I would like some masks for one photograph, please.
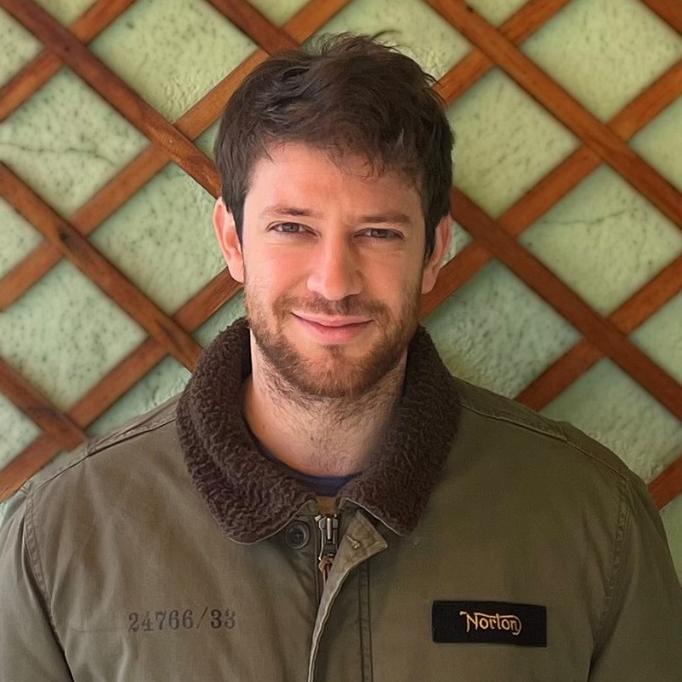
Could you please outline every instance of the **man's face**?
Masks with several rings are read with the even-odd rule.
[[[238,243],[229,211],[218,201],[214,217],[217,233],[232,276],[244,284],[247,315],[258,349],[280,377],[305,396],[350,397],[363,394],[400,361],[417,326],[420,293],[432,289],[449,233],[449,219],[439,224],[433,257],[424,262],[425,227],[418,191],[396,173],[368,177],[366,164],[359,158],[345,158],[340,166],[330,160],[327,154],[303,143],[288,143],[276,147],[255,165],[244,207],[242,246]]]

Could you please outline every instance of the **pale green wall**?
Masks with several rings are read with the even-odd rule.
[[[521,236],[521,242],[601,313],[608,314],[682,251],[682,232],[610,169],[602,165]],[[0,159],[9,165],[67,218],[95,191],[147,145],[146,139],[68,69],[64,69],[0,126]],[[0,314],[0,355],[22,372],[60,408],[66,409],[144,338],[144,332],[68,263],[63,262],[7,311]],[[580,338],[578,333],[503,265],[493,261],[426,320],[449,367],[461,376],[512,397]],[[682,40],[638,0],[574,0],[521,48],[602,120],[607,120],[682,55]],[[172,122],[253,50],[255,45],[202,0],[139,0],[91,44],[94,52]],[[90,241],[166,311],[173,312],[222,268],[210,227],[211,196],[171,163],[93,233]],[[453,104],[447,113],[456,131],[456,183],[490,215],[498,216],[578,145],[576,138],[499,70],[493,70]],[[602,360],[544,410],[547,415],[571,421],[614,449],[642,477],[649,481],[682,452],[682,425],[609,360]],[[420,0],[355,0],[323,28],[324,32],[395,30],[390,36],[436,76],[441,76],[470,50],[469,42]],[[682,102],[680,98],[633,139],[632,148],[682,191]],[[97,435],[179,391],[189,375],[174,359],[165,359],[89,429]],[[682,297],[681,293],[630,337],[677,380],[682,382]],[[39,43],[0,9],[0,85],[39,51]],[[40,241],[35,231],[5,203],[0,202],[0,276]],[[36,437],[36,427],[0,395],[0,467]],[[682,577],[682,495],[661,512]],[[194,336],[203,344],[243,310],[240,297],[215,314]],[[498,25],[523,4],[521,0],[469,0],[490,21]],[[301,0],[253,0],[273,22],[283,23],[303,4]],[[41,4],[63,22],[70,22],[91,3],[87,0],[42,0]],[[198,140],[208,153],[215,125]],[[470,239],[458,226],[457,249]],[[47,471],[69,459],[65,453]]]

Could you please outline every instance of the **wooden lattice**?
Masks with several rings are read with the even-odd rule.
[[[43,431],[0,472],[0,499],[6,498],[59,451],[71,449],[87,438],[85,429],[164,357],[170,354],[191,371],[202,348],[190,335],[239,289],[225,269],[170,317],[136,287],[89,242],[87,237],[171,160],[215,197],[219,193],[219,181],[212,161],[192,142],[218,118],[225,102],[246,74],[273,52],[301,44],[346,5],[350,0],[312,0],[281,28],[275,26],[245,0],[206,0],[260,47],[172,125],[88,49],[87,45],[130,6],[133,0],[97,0],[68,30],[31,0],[0,0],[0,5],[45,45],[46,49],[0,89],[0,121],[4,120],[53,76],[65,64],[153,142],[97,192],[67,222],[5,165],[0,163],[0,194],[44,236],[44,240],[0,280],[0,311],[8,307],[65,257],[147,331],[148,337],[82,397],[67,413],[59,410],[18,372],[0,358],[0,390]],[[424,0],[472,43],[473,49],[442,77],[436,87],[449,104],[494,67],[502,70],[582,141],[580,146],[494,221],[457,188],[452,191],[453,217],[474,239],[444,267],[434,290],[423,298],[421,313],[425,317],[492,259],[499,260],[581,333],[583,338],[559,358],[516,397],[534,409],[541,409],[603,357],[608,357],[677,418],[682,420],[682,387],[627,337],[682,289],[682,256],[674,260],[607,317],[600,315],[517,241],[517,237],[599,165],[606,163],[682,230],[682,196],[655,169],[631,150],[627,141],[682,94],[682,61],[678,61],[607,123],[602,123],[517,48],[571,0],[530,0],[498,28],[491,26],[461,0]],[[649,485],[659,508],[682,492],[682,454]],[[678,32],[682,32],[682,4],[665,0],[640,0]]]

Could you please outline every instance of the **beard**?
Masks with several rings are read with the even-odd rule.
[[[351,296],[339,301],[331,301],[318,297],[304,299],[284,294],[273,302],[270,314],[256,292],[245,283],[245,306],[250,328],[256,343],[265,361],[269,377],[280,393],[284,393],[289,397],[305,400],[334,399],[355,399],[367,394],[400,363],[417,328],[420,291],[416,285],[405,299],[397,317],[382,303]],[[308,356],[288,339],[284,330],[285,325],[292,322],[292,310],[313,314],[329,316],[352,315],[371,318],[369,330],[373,339],[360,356],[354,356],[343,344],[320,345],[313,356]]]

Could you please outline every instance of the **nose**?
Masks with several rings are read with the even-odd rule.
[[[340,238],[322,245],[321,243],[308,279],[308,289],[328,300],[338,301],[352,295],[359,294],[362,289],[362,278],[357,257],[354,253],[352,246]]]

